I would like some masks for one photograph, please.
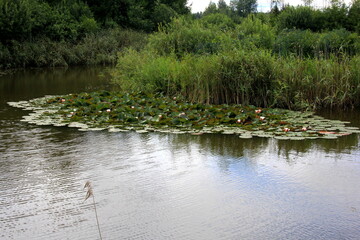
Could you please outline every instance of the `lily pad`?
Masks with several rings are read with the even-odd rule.
[[[230,134],[238,134],[240,138],[265,137],[273,137],[280,140],[298,140],[323,138],[332,139],[353,133],[360,133],[359,128],[346,126],[347,122],[326,119],[311,112],[299,112],[281,109],[259,108],[254,106],[232,105],[212,105],[175,101],[171,98],[159,95],[151,95],[141,92],[126,93],[101,91],[91,93],[71,94],[63,96],[48,96],[27,101],[9,102],[9,106],[25,109],[31,109],[32,113],[24,117],[21,121],[41,125],[65,126],[77,128],[81,131],[97,131],[106,130],[110,132],[131,131],[142,133],[155,131],[159,132],[180,134],[185,133],[196,135],[207,133]]]

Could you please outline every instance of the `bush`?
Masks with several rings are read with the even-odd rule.
[[[348,55],[352,56],[360,53],[360,37],[356,34],[348,31],[344,29],[335,30],[321,34],[318,39],[318,48],[319,54],[324,54],[324,56],[328,58],[330,56],[334,54],[339,56],[342,55]]]
[[[274,47],[274,52],[281,56],[285,56],[294,55],[302,57],[315,57],[315,51],[317,44],[318,33],[313,33],[309,30],[283,30],[277,37]]]
[[[217,28],[226,31],[226,30],[230,30],[235,28],[235,24],[233,20],[228,16],[224,14],[218,13],[214,13],[216,14],[210,14],[205,16],[200,20],[204,25],[205,27],[210,28]]]
[[[297,7],[287,6],[278,16],[278,30],[280,31],[284,29],[295,29],[306,30],[308,29],[313,31],[317,31],[322,29],[323,22],[322,21],[322,15],[319,10],[315,10],[310,7],[302,6]]]
[[[180,58],[188,53],[199,54],[212,54],[217,53],[229,47],[233,44],[233,40],[230,35],[222,31],[218,28],[212,27],[206,27],[202,22],[186,19],[186,17],[182,17],[175,19],[170,23],[160,28],[158,32],[151,35],[149,39],[149,48],[161,55],[174,54]]]
[[[241,24],[236,27],[236,31],[238,39],[242,41],[242,45],[246,44],[253,45],[259,48],[272,49],[274,44],[275,36],[275,32],[273,28],[267,23],[262,22],[258,17],[257,19],[254,15],[250,15],[250,16],[244,19]]]
[[[328,58],[332,55],[342,56],[343,55],[348,55],[352,56],[360,53],[360,37],[356,33],[352,33],[344,29],[340,29],[322,33],[314,33],[309,30],[283,30],[277,37],[274,47],[274,53],[283,56],[295,55],[301,57],[313,57]]]

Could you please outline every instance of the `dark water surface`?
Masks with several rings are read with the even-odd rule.
[[[81,132],[63,127],[40,127],[19,121],[28,112],[7,106],[5,102],[24,100],[51,94],[63,94],[109,88],[108,82],[98,76],[101,69],[73,68],[74,69],[37,70],[17,72],[13,75],[0,77],[0,239],[98,239],[95,214],[91,198],[84,202],[85,192],[82,187],[87,180],[92,181],[103,239],[360,239],[360,152],[359,135],[354,134],[335,140],[282,141],[258,138],[246,139],[225,135],[204,135],[200,136],[153,133],[140,134],[136,133]],[[323,117],[351,121],[353,126],[360,126],[360,111],[322,112]]]

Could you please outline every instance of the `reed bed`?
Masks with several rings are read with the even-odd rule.
[[[181,95],[191,102],[198,102],[216,104],[249,104],[266,107],[280,107],[292,109],[316,109],[328,107],[337,107],[348,108],[360,106],[360,75],[359,71],[360,57],[345,57],[341,59],[334,57],[326,59],[303,59],[296,57],[280,57],[272,55],[269,51],[262,50],[256,51],[235,51],[212,55],[202,55],[186,54],[180,61],[175,55],[159,56],[152,52],[139,52],[130,50],[119,56],[117,68],[114,73],[115,80],[123,90],[144,90],[150,92],[161,92],[168,96]]]
[[[267,23],[251,15],[236,26],[225,25],[226,19],[217,19],[218,23],[202,20],[190,20],[185,18],[175,19],[169,24],[161,28],[160,31],[149,36],[148,44],[141,51],[131,48],[126,50],[119,54],[116,70],[113,72],[114,82],[118,83],[122,91],[137,90],[152,92],[159,92],[169,96],[181,95],[189,101],[213,104],[249,104],[265,107],[280,107],[292,109],[312,109],[340,107],[345,108],[360,107],[360,72],[360,37],[355,33],[351,33],[343,29],[320,33],[315,33],[308,30],[285,30],[276,35],[276,30]]]

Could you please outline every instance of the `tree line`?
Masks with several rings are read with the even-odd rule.
[[[92,33],[104,28],[120,27],[133,29],[141,31],[150,32],[156,29],[159,23],[165,23],[170,21],[172,17],[190,13],[190,9],[186,5],[187,0],[105,0],[10,0],[0,0],[0,42],[6,43],[12,40],[22,41],[26,40],[30,40],[45,36],[55,41],[68,40],[76,40],[80,39],[89,33]]]
[[[310,30],[313,31],[318,32],[343,28],[349,31],[360,33],[360,0],[353,0],[351,4],[347,5],[342,0],[330,0],[328,6],[320,9],[311,6],[313,1],[309,0],[303,0],[305,6],[293,6],[287,5],[281,0],[272,0],[270,5],[272,9],[267,13],[257,13],[257,0],[231,0],[229,5],[223,0],[221,0],[216,4],[212,1],[205,10],[204,12],[194,14],[196,18],[201,18],[208,15],[216,13],[224,14],[228,16],[237,23],[239,23],[250,14],[269,15],[273,24],[276,25],[279,30],[288,29]]]

